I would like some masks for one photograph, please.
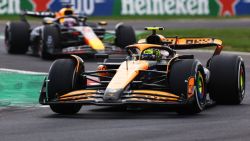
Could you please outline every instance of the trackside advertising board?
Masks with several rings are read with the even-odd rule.
[[[137,15],[187,15],[220,16],[231,16],[246,15],[250,15],[250,0],[67,0],[72,4],[73,4],[76,11],[78,14],[80,12],[86,15],[97,16],[108,16]],[[58,11],[62,6],[61,0],[0,0],[0,15],[8,15],[19,14],[21,10],[42,11],[50,10],[51,11]]]

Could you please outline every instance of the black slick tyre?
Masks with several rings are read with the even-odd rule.
[[[206,102],[206,88],[205,77],[203,68],[201,64],[198,60],[194,59],[188,59],[186,60],[181,60],[174,63],[171,68],[169,77],[169,81],[171,92],[174,94],[176,94],[185,99],[187,99],[187,102],[183,105],[179,107],[178,106],[177,113],[182,114],[195,114],[201,112],[205,108]],[[191,95],[188,94],[188,82],[190,78],[194,78],[194,86]]]
[[[235,55],[217,55],[210,59],[209,68],[211,75],[210,77],[209,88],[210,97],[219,104],[240,104],[242,101],[245,95],[245,68],[243,59],[239,56]]]
[[[124,48],[129,45],[136,43],[136,37],[135,32],[133,28],[133,27],[126,25],[120,24],[122,25],[118,25],[115,31],[115,36],[116,34],[115,41],[115,45],[121,48]]]
[[[76,61],[72,59],[60,59],[55,61],[54,62],[50,69],[48,77],[48,81],[49,81],[47,86],[48,96],[49,101],[53,101],[57,99],[60,95],[65,94],[74,90],[84,89],[86,86],[86,79],[79,75],[84,71],[84,66],[80,66],[77,73],[76,69],[77,71],[76,65]],[[81,108],[82,104],[51,104],[50,107],[55,113],[64,114],[74,114],[78,112]]]
[[[28,49],[30,42],[30,37],[29,26],[27,23],[23,22],[11,22],[7,24],[5,28],[5,43],[7,51],[10,54],[25,54],[28,50]]]
[[[45,60],[50,60],[54,58],[53,56],[54,55],[49,52],[49,50],[52,50],[58,48],[56,49],[60,48],[60,33],[57,27],[49,25],[45,26],[44,27],[41,43],[40,47],[39,52],[40,57]]]

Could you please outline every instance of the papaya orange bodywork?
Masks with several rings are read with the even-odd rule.
[[[152,90],[133,90],[132,93],[142,94],[146,94],[144,95],[149,94],[156,95],[169,97],[178,98],[180,97],[178,96],[167,92]]]
[[[194,77],[190,77],[188,80],[188,98],[192,97],[194,94],[195,78]]]
[[[107,87],[107,88],[116,89],[122,89],[126,87],[139,73],[140,70],[147,70],[149,66],[148,62],[146,61],[139,60],[137,61],[130,61],[126,62],[126,61],[122,63],[116,73]],[[127,63],[129,64],[126,64]]]

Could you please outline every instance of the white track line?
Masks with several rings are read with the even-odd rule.
[[[0,39],[3,40],[4,38],[4,36],[2,35],[0,35]]]
[[[48,105],[38,105],[38,107],[47,108],[50,106]]]
[[[49,73],[42,72],[38,72],[28,71],[20,70],[10,69],[4,68],[0,68],[0,71],[9,72],[11,72],[23,74],[39,75],[46,75]]]

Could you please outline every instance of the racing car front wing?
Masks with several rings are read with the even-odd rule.
[[[91,90],[85,89],[87,90],[79,90],[64,94],[54,99],[48,100],[46,94],[46,92],[42,92],[41,95],[44,98],[40,98],[40,104],[46,105],[51,104],[74,103],[78,103],[88,105],[116,105],[137,104],[142,104],[173,105],[182,105],[187,103],[187,100],[183,97],[181,97],[177,95],[166,92],[153,90],[136,90],[124,91],[122,97],[121,95],[120,99],[115,102],[108,102],[104,100],[104,90]]]

